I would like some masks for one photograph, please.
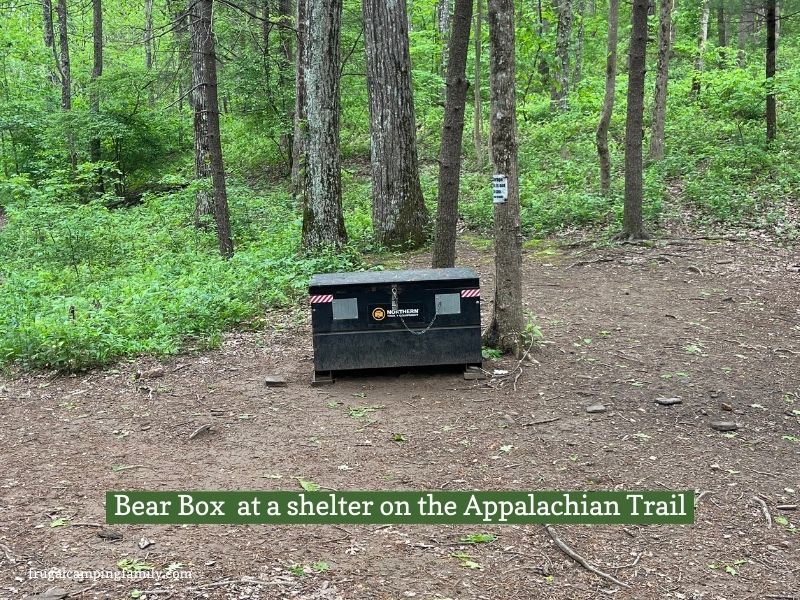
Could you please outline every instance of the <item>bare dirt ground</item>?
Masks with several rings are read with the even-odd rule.
[[[725,599],[800,598],[800,512],[777,508],[800,502],[800,275],[790,267],[799,261],[790,251],[766,245],[692,239],[674,243],[604,249],[539,247],[525,253],[525,301],[544,334],[544,344],[515,372],[516,360],[486,361],[486,370],[507,369],[512,375],[468,382],[457,372],[443,370],[345,376],[328,388],[309,387],[313,358],[306,310],[268,315],[272,328],[261,333],[228,335],[219,351],[158,361],[145,358],[107,370],[75,376],[25,375],[0,382],[2,468],[0,483],[0,598],[22,598],[58,585],[71,598],[129,598],[136,587],[148,598],[454,598],[548,598]],[[457,527],[411,526],[104,526],[104,492],[111,489],[298,489],[297,476],[333,489],[421,490],[426,489],[694,489],[702,493],[692,526],[557,526],[560,536],[593,564],[631,586],[627,589],[598,578],[562,554],[540,526]],[[46,581],[28,578],[29,569],[114,570],[127,557],[163,568],[173,562],[192,572],[191,581]],[[477,267],[482,276],[485,318],[491,310],[492,254],[463,245],[460,263]],[[460,544],[462,535],[486,531],[498,537],[488,544]],[[709,427],[716,418],[736,421],[739,431],[724,434]],[[265,388],[266,373],[285,373],[288,388]],[[682,404],[666,408],[653,402],[661,397],[681,397]],[[134,377],[162,363],[163,377]],[[480,568],[467,568],[456,552],[467,553]],[[587,414],[587,405],[602,403],[607,412]],[[762,499],[773,523],[770,527],[755,495]],[[190,440],[191,433],[207,423],[211,429]],[[429,257],[421,255],[409,262],[423,267]],[[311,566],[322,561],[331,568],[317,573]],[[143,550],[137,544],[144,537],[154,542]]]

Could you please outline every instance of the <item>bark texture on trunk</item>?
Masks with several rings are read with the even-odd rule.
[[[717,8],[717,18],[718,40],[718,47],[726,47],[728,42],[727,39],[727,16],[724,7],[721,3]]]
[[[60,74],[61,84],[61,109],[66,113],[71,112],[72,108],[71,83],[71,67],[69,51],[68,28],[68,12],[66,0],[58,0],[56,9],[59,28],[59,61],[58,66]],[[77,157],[75,147],[75,139],[71,126],[67,125],[66,140],[70,164],[74,172],[77,165]]]
[[[42,0],[43,18],[43,38],[45,46],[49,48],[53,47],[54,37],[54,31],[52,15],[52,4],[51,0]]]
[[[449,51],[448,42],[451,24],[451,0],[438,0],[437,5],[437,28],[442,44],[441,75],[446,76],[448,67]]]
[[[507,176],[508,195],[506,202],[494,205],[495,273],[495,290],[492,316],[484,336],[484,344],[519,355],[522,351],[524,322],[522,304],[521,236],[518,169],[515,77],[516,79],[514,9],[513,0],[489,0],[488,9],[490,36],[491,137],[492,159],[495,173]]]
[[[188,18],[190,29],[189,39],[192,74],[190,100],[193,112],[193,122],[195,158],[195,177],[199,180],[207,180],[211,174],[211,166],[208,131],[209,111],[206,101],[205,84],[206,79],[203,55],[204,50],[200,20],[201,11],[194,0],[188,0],[189,4]],[[204,187],[199,187],[195,194],[195,226],[200,227],[205,227],[207,223],[205,217],[214,215],[212,207],[213,200],[211,192]]]
[[[192,21],[194,28],[191,38],[197,38],[201,54],[195,58],[202,61],[202,72],[203,80],[200,88],[206,115],[206,128],[208,155],[213,192],[212,213],[215,221],[220,254],[227,259],[233,255],[233,245],[231,233],[220,131],[215,45],[212,27],[212,0],[196,0],[195,9],[198,13]]]
[[[768,143],[775,140],[777,133],[776,98],[774,88],[774,79],[776,72],[776,60],[777,20],[776,16],[777,10],[777,4],[776,0],[766,0],[766,27],[767,31],[766,42],[766,72],[767,84],[766,109],[766,138]]]
[[[623,221],[623,229],[620,235],[621,239],[642,239],[647,237],[643,226],[642,211],[643,192],[642,149],[645,75],[646,71],[646,48],[648,29],[648,0],[633,0],[632,26],[629,50],[629,75],[627,97],[627,111],[625,141],[625,191]]]
[[[461,160],[465,108],[468,85],[466,74],[466,67],[472,17],[472,0],[455,0],[452,30],[449,45],[449,58],[446,82],[446,97],[440,154],[438,198],[435,241],[433,250],[432,267],[437,268],[454,267],[456,255],[456,237]]]
[[[600,193],[606,197],[610,192],[611,172],[610,153],[608,143],[608,133],[613,111],[615,94],[617,63],[618,29],[619,0],[609,0],[607,51],[605,79],[605,91],[601,114],[596,134],[596,143],[600,167]]]
[[[557,17],[558,15],[556,42],[556,54],[558,62],[558,70],[556,82],[552,97],[555,104],[560,110],[568,110],[568,99],[570,75],[570,45],[572,26],[572,9],[571,0],[558,0],[557,7]]]
[[[93,68],[91,76],[90,99],[90,111],[95,118],[99,115],[100,103],[99,82],[103,69],[103,30],[102,7],[102,0],[93,0],[92,4],[93,8]],[[91,162],[98,162],[101,158],[101,142],[99,137],[95,136],[89,142],[90,158]]]
[[[659,21],[658,46],[654,100],[652,118],[651,137],[649,149],[649,159],[654,160],[661,160],[664,155],[664,146],[665,124],[669,67],[671,48],[672,0],[660,0]]]
[[[291,173],[292,192],[296,197],[303,197],[304,191],[305,177],[304,173],[305,165],[303,164],[304,154],[306,108],[305,67],[307,63],[306,53],[307,33],[309,25],[307,15],[307,6],[308,0],[296,0],[296,29],[295,76],[295,102],[293,124]]]
[[[403,245],[414,247],[424,244],[429,216],[423,199],[418,170],[415,116],[412,93],[406,0],[364,0],[365,39],[370,120],[373,215],[373,227],[377,241],[388,247]]]
[[[574,86],[579,84],[582,78],[583,58],[585,38],[585,27],[584,23],[585,11],[585,0],[578,0],[577,5],[577,29],[576,36],[575,59],[575,65],[572,78]]]
[[[306,178],[302,238],[303,248],[312,249],[325,246],[342,247],[347,241],[341,199],[340,146],[339,132],[340,114],[340,52],[339,47],[342,12],[342,0],[309,0],[308,5],[309,26],[306,53],[308,61],[305,73],[306,98],[307,102]]]
[[[473,120],[473,137],[476,159],[476,165],[478,170],[482,170],[484,161],[482,100],[481,89],[482,85],[481,66],[482,42],[482,0],[476,0],[476,7],[474,35],[474,78],[473,91],[474,97]]]
[[[704,70],[705,60],[705,53],[708,35],[708,28],[710,13],[710,7],[709,0],[702,0],[702,10],[700,22],[700,27],[698,37],[698,51],[695,61],[695,66],[692,84],[692,94],[695,98],[699,95],[701,88],[701,75]]]

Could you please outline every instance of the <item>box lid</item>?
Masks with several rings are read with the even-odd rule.
[[[330,286],[385,284],[414,282],[463,280],[478,279],[477,273],[471,268],[440,268],[436,269],[427,269],[355,272],[322,274],[313,275],[309,287]]]

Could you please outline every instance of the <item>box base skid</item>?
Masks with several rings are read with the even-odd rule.
[[[334,384],[336,380],[336,371],[314,371],[311,382],[311,387],[319,387]],[[470,380],[481,380],[487,378],[481,363],[464,364],[464,378]],[[370,369],[366,371],[381,371],[378,369]],[[363,372],[363,370],[351,370],[358,372]],[[444,367],[454,365],[438,365]],[[397,367],[393,367],[392,370],[397,370]],[[411,367],[408,369],[414,369],[415,367]],[[416,367],[418,369],[422,367]]]

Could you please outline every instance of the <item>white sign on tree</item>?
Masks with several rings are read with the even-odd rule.
[[[494,174],[492,181],[493,203],[498,204],[506,202],[508,197],[508,185],[507,176],[503,174]]]

